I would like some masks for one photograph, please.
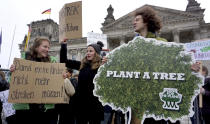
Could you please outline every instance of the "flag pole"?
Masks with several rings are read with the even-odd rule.
[[[50,10],[49,18],[50,20],[51,12],[51,7]]]
[[[28,32],[28,34],[25,42],[24,53],[28,48],[29,43],[31,32],[31,24],[28,24],[28,29],[29,27]]]
[[[7,68],[8,67],[9,69],[9,65],[11,56],[13,44],[15,35],[16,25],[15,26],[13,36],[12,42],[10,50],[10,54],[8,64]]]

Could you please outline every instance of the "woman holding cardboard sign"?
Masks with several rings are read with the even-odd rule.
[[[58,116],[54,109],[54,105],[52,104],[14,104],[14,107],[16,111],[16,123],[19,124],[56,124]],[[26,53],[23,58],[24,58],[27,60],[29,60],[39,62],[55,62],[55,58],[54,60],[48,53],[50,46],[50,42],[48,39],[44,38],[36,38],[33,43],[33,44],[28,52],[26,52]],[[15,65],[13,64],[10,68],[11,73],[12,72],[15,71]]]
[[[78,78],[78,87],[76,90],[75,96],[74,96],[76,101],[74,105],[75,105],[76,109],[75,109],[77,121],[77,124],[100,124],[100,121],[103,120],[104,114],[104,110],[102,105],[98,99],[98,98],[93,95],[94,84],[93,83],[94,76],[95,76],[100,65],[103,63],[100,56],[101,49],[102,51],[103,43],[101,42],[96,43],[98,44],[90,44],[87,48],[87,50],[85,58],[80,62],[81,61],[69,60],[67,58],[67,46],[65,40],[61,45],[60,58],[60,62],[66,63],[66,66],[69,68],[80,70],[80,72]]]

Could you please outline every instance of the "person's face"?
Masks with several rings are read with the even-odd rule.
[[[93,61],[93,57],[94,58],[96,53],[94,48],[91,46],[90,45],[87,49],[87,53],[86,54],[87,60],[91,61],[92,59]]]
[[[38,48],[36,49],[38,54],[38,57],[47,57],[48,55],[48,53],[50,45],[48,41],[42,41],[42,42]]]
[[[71,72],[70,74],[67,70],[66,73],[68,78],[72,77],[71,76]]]
[[[146,29],[147,27],[146,23],[143,22],[143,19],[141,15],[137,15],[134,19],[133,23],[134,31],[138,33],[139,33]]]

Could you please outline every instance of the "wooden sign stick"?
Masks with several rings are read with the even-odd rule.
[[[203,106],[203,97],[201,92],[199,95],[199,108],[202,108]],[[200,66],[200,72],[202,75],[202,63],[200,62],[201,63]]]

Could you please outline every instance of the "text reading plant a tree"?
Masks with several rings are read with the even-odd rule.
[[[139,37],[135,37],[133,40],[128,42],[128,44],[124,44],[117,48],[112,51],[108,56],[108,62],[99,68],[98,73],[94,79],[95,87],[94,94],[99,97],[100,101],[104,104],[110,104],[113,108],[122,110],[125,112],[130,108],[135,111],[139,119],[143,120],[147,117],[152,117],[157,120],[162,119],[171,120],[173,121],[181,119],[183,116],[192,114],[192,102],[203,80],[199,74],[193,72],[190,67],[194,62],[193,58],[191,53],[184,52],[184,45],[182,44],[171,43],[162,41],[158,41],[155,39]]]

